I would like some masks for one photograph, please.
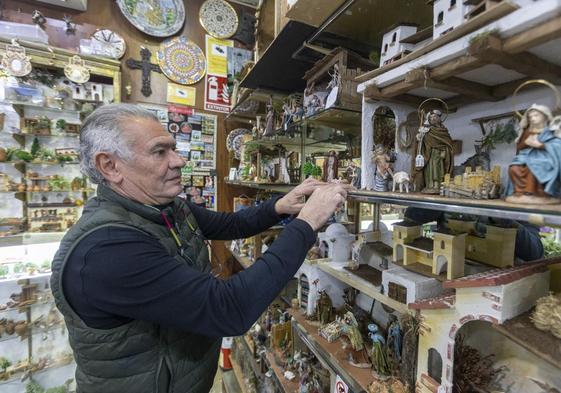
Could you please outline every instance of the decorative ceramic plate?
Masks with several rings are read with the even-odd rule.
[[[205,75],[206,69],[206,59],[202,50],[193,42],[182,36],[167,40],[161,43],[157,55],[158,62],[164,74],[170,79],[175,82],[188,85],[196,83]]]
[[[120,59],[125,54],[126,48],[126,43],[124,39],[118,34],[108,29],[99,29],[92,34],[91,38],[99,42],[103,49],[104,53],[111,57],[116,59]]]
[[[241,159],[241,149],[243,145],[244,135],[248,135],[251,134],[251,130],[240,128],[232,130],[228,135],[226,143],[227,143],[227,151],[233,151],[236,159]]]
[[[182,28],[185,18],[185,10],[183,0],[116,0],[121,11],[128,21],[141,31],[149,35],[160,37],[167,37],[176,33]]]
[[[223,0],[206,0],[202,5],[199,12],[199,19],[201,24],[210,35],[216,38],[228,38],[232,36],[237,32],[238,26],[238,17],[236,11],[230,4]]]

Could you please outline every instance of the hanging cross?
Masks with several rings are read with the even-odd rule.
[[[151,72],[155,72],[162,73],[162,72],[158,64],[151,63],[150,61],[152,53],[146,48],[142,47],[140,51],[141,60],[135,60],[131,58],[127,59],[126,62],[127,66],[132,69],[138,69],[142,70],[142,87],[141,91],[144,96],[148,97],[152,94],[151,83]]]

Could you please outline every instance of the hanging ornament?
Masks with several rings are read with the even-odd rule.
[[[73,82],[80,84],[87,82],[90,78],[90,71],[86,68],[84,60],[76,55],[69,59],[69,63],[64,68],[64,72],[67,78]]]
[[[11,76],[22,77],[27,75],[31,72],[32,68],[31,64],[30,59],[26,54],[25,49],[16,42],[12,40],[12,44],[8,44],[6,47],[6,51],[2,59],[1,65],[10,77]]]

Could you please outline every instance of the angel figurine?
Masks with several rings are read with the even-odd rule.
[[[391,158],[387,153],[384,147],[378,145],[373,152],[372,161],[375,165],[375,172],[374,191],[379,191],[384,192],[389,190],[389,185],[390,177],[393,177],[393,175],[390,162]]]
[[[547,204],[554,204],[561,203],[561,117],[554,118],[550,109],[544,105],[533,104],[524,114],[519,124],[520,134],[516,141],[517,153],[509,167],[509,181],[506,192],[506,201],[514,203]]]

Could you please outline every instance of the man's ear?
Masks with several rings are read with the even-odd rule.
[[[122,182],[123,178],[123,174],[118,167],[117,162],[118,158],[113,154],[108,153],[104,152],[99,152],[95,154],[94,160],[96,168],[101,174],[109,183],[118,184]]]

